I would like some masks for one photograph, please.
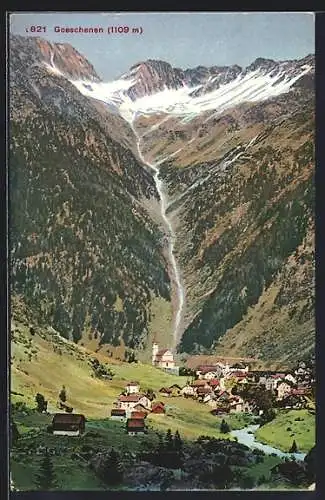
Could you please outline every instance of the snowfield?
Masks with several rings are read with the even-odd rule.
[[[204,84],[192,88],[186,85],[178,89],[166,88],[162,91],[133,100],[128,96],[126,91],[136,84],[136,79],[120,79],[110,82],[95,82],[79,80],[70,80],[78,89],[84,95],[101,101],[117,108],[120,115],[131,124],[135,117],[140,114],[146,115],[160,113],[164,113],[182,117],[187,121],[206,111],[216,111],[220,113],[226,109],[244,102],[262,101],[288,92],[294,83],[311,70],[311,66],[305,65],[300,73],[293,76],[288,75],[280,69],[275,75],[273,71],[266,75],[260,68],[245,75],[240,75],[232,81],[221,86],[217,89],[198,96],[191,95],[194,91],[204,88]]]

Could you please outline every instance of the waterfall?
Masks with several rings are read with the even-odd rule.
[[[165,158],[154,163],[147,162],[142,153],[140,145],[141,143],[141,136],[137,133],[132,120],[131,125],[132,129],[136,137],[136,142],[137,150],[140,160],[154,172],[153,177],[160,199],[160,212],[166,232],[168,243],[168,249],[169,263],[170,263],[173,275],[172,277],[175,283],[176,299],[176,314],[174,314],[173,335],[173,347],[175,349],[179,340],[181,320],[185,303],[185,291],[181,281],[181,278],[179,270],[175,257],[174,250],[176,238],[175,232],[172,226],[171,222],[166,213],[167,208],[168,208],[166,196],[164,192],[164,183],[159,177],[159,170],[158,166],[168,158]]]

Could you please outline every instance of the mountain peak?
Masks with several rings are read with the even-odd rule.
[[[10,46],[13,56],[10,62],[14,64],[18,64],[20,67],[26,64],[28,68],[45,65],[57,73],[61,73],[68,78],[79,79],[87,79],[93,81],[101,81],[92,64],[69,43],[53,43],[40,37],[27,37],[19,35],[10,35]]]

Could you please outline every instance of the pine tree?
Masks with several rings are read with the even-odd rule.
[[[50,490],[54,489],[57,485],[56,478],[53,465],[50,454],[46,448],[43,458],[40,463],[40,468],[35,478],[35,483],[38,489],[43,491]]]
[[[12,446],[14,446],[17,442],[20,436],[17,426],[17,424],[11,419],[10,431],[11,445]]]
[[[179,433],[177,429],[174,436],[173,446],[174,444],[174,449],[179,452],[182,450],[183,443],[182,441]]]
[[[166,450],[168,451],[172,451],[173,449],[173,438],[172,436],[171,429],[168,429],[166,435],[165,440]]]
[[[37,404],[37,411],[41,413],[43,412],[41,411],[46,411],[47,407],[47,402],[42,394],[38,393],[37,392],[35,399],[35,400]]]
[[[220,425],[220,431],[223,433],[228,433],[230,432],[230,428],[227,422],[223,419]]]
[[[298,448],[295,440],[294,439],[291,447],[289,451],[289,453],[296,453],[298,450]]]
[[[63,385],[61,390],[59,394],[59,398],[61,402],[66,402],[67,398],[66,390],[64,385]]]

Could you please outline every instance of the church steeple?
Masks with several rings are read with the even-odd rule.
[[[159,349],[159,347],[157,343],[154,338],[154,340],[152,346],[152,364],[154,365],[156,361],[156,357]]]

